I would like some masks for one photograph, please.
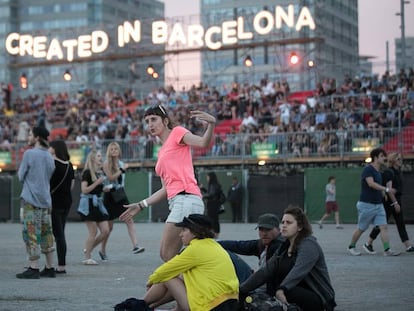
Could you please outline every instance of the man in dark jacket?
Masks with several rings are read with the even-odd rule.
[[[247,240],[223,240],[218,242],[225,249],[236,254],[248,256],[257,256],[259,260],[258,268],[262,267],[272,256],[284,241],[284,238],[280,237],[279,222],[279,218],[273,214],[268,213],[261,215],[258,219],[258,223],[256,229],[258,229],[259,239]]]
[[[243,192],[243,188],[241,184],[238,180],[237,177],[233,177],[232,185],[230,187],[227,194],[227,199],[230,204],[232,211],[232,222],[234,223],[243,221],[242,220],[242,206]]]

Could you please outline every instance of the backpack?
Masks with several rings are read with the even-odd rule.
[[[282,302],[274,297],[270,297],[267,293],[258,291],[260,292],[254,292],[249,294],[245,299],[242,305],[241,310],[252,311],[301,311],[302,309],[295,304],[291,304],[287,305]]]

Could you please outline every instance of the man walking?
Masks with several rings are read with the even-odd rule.
[[[402,156],[398,153],[392,153],[388,155],[388,168],[382,173],[383,185],[391,189],[383,201],[387,219],[387,223],[391,215],[393,216],[397,227],[400,238],[406,249],[406,252],[414,252],[414,248],[409,239],[405,225],[403,214],[401,197],[403,185],[401,176]],[[364,250],[369,254],[376,254],[372,244],[379,234],[381,229],[377,226],[372,229],[372,230],[369,236],[368,242],[363,245]]]
[[[336,180],[334,176],[329,176],[328,180],[328,184],[325,187],[326,196],[325,203],[325,208],[326,210],[324,214],[318,223],[321,230],[323,227],[323,221],[334,211],[334,215],[337,229],[341,229],[344,228],[340,225],[339,218],[339,207],[336,201]]]
[[[54,159],[48,150],[48,144],[47,140],[49,133],[47,129],[42,127],[34,127],[30,132],[28,138],[28,145],[34,148],[25,151],[21,164],[18,171],[18,178],[23,184],[21,195],[21,219],[23,227],[23,241],[25,242],[29,260],[29,267],[23,272],[15,275],[18,279],[37,279],[41,276],[51,277],[55,277],[55,271],[53,265],[53,238],[50,215],[51,211],[50,179],[55,169]],[[41,273],[39,270],[39,260],[41,252],[45,254],[46,260],[46,264],[45,268]]]
[[[354,232],[348,249],[349,253],[354,256],[358,256],[362,254],[355,249],[356,244],[364,231],[367,230],[370,224],[377,226],[379,226],[381,239],[383,243],[384,252],[384,256],[397,256],[401,254],[399,252],[395,252],[390,249],[387,223],[385,211],[382,202],[383,195],[390,192],[390,188],[382,185],[382,179],[380,171],[380,167],[385,163],[386,151],[380,148],[376,148],[371,151],[370,155],[372,162],[364,168],[361,177],[361,189],[359,201],[357,202],[358,218],[358,223],[357,228]]]

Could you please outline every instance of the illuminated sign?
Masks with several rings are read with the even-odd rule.
[[[354,138],[352,141],[352,152],[365,152],[363,153],[369,152],[373,149],[379,147],[380,143],[378,138],[372,138],[368,139],[362,138]]]
[[[271,157],[275,157],[279,152],[279,151],[276,144],[274,143],[252,143],[251,148],[251,152],[253,157],[259,158],[262,159],[266,159]]]
[[[151,25],[152,41],[153,45],[164,45],[168,48],[173,48],[178,45],[191,48],[206,47],[212,50],[217,50],[226,45],[236,44],[244,40],[250,40],[257,36],[271,35],[272,31],[280,29],[284,26],[299,31],[306,26],[313,31],[316,27],[314,20],[307,6],[301,8],[296,16],[294,7],[291,3],[286,9],[280,6],[276,6],[273,12],[265,10],[259,11],[250,21],[241,16],[233,20],[224,21],[220,26],[212,26],[206,29],[200,24],[185,25],[178,22],[171,25],[164,21],[154,21]],[[60,41],[56,38],[49,38],[45,36],[33,36],[29,34],[10,33],[5,40],[5,48],[9,54],[17,56],[30,56],[37,59],[56,60],[61,60],[65,59],[70,62],[77,58],[87,58],[106,51],[109,47],[110,39],[109,34],[102,30],[95,30],[89,34],[81,35],[76,38],[68,39]],[[141,23],[138,19],[133,22],[126,21],[117,27],[117,43],[120,48],[124,47],[128,44],[141,42]],[[252,31],[245,30],[252,29]]]
[[[7,151],[0,151],[0,165],[9,164],[13,163],[12,162],[11,153]]]

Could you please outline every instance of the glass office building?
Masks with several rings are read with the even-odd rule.
[[[205,28],[221,24],[226,21],[237,20],[234,37],[245,36],[232,48],[202,52],[202,81],[218,87],[224,84],[228,85],[234,82],[258,83],[262,78],[266,77],[273,81],[281,81],[285,79],[289,82],[292,90],[302,90],[314,88],[317,82],[327,78],[335,78],[338,82],[342,81],[345,74],[353,76],[358,73],[358,10],[357,1],[285,0],[278,1],[262,0],[253,1],[247,0],[201,0],[202,23]],[[300,21],[308,21],[310,16],[316,26],[312,29],[309,25],[301,28]],[[253,66],[246,66],[244,62],[248,56],[252,60]],[[298,63],[292,65],[291,58],[295,54],[298,58]],[[252,32],[253,36],[249,39],[244,33]],[[244,22],[240,28],[240,17],[244,17]],[[230,24],[230,37],[232,29]]]
[[[132,88],[136,93],[147,92],[154,87],[154,79],[146,74],[145,70],[148,64],[163,64],[163,46],[154,47],[151,42],[151,21],[164,18],[164,2],[149,0],[57,0],[53,1],[37,0],[24,1],[20,0],[0,0],[0,39],[3,43],[0,47],[0,62],[5,65],[0,67],[0,81],[13,84],[15,88],[19,86],[19,78],[23,74],[27,77],[28,86],[26,90],[19,89],[21,95],[39,93],[54,93],[89,88],[96,90],[111,90],[120,92]],[[127,43],[120,49],[118,26],[124,27],[125,20],[133,26],[136,19],[141,21],[141,40]],[[63,79],[63,75],[67,70],[72,75],[69,83]],[[163,72],[159,72],[159,80],[163,81]],[[105,51],[101,50],[105,43]],[[94,43],[97,47],[93,48]]]

